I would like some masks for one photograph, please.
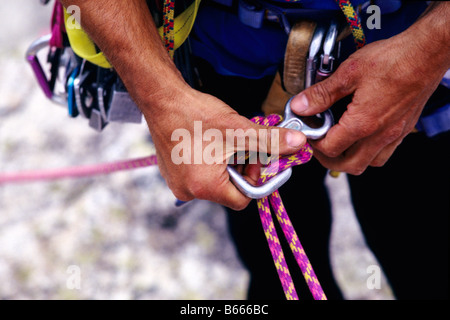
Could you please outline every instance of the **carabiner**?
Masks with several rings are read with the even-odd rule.
[[[67,104],[67,93],[65,88],[68,78],[77,65],[75,56],[71,50],[55,48],[50,48],[50,42],[52,35],[48,34],[34,41],[26,51],[26,59],[29,63],[42,90],[47,98],[56,103],[66,106]],[[50,66],[49,72],[44,71],[45,69],[38,56],[38,53],[44,49],[49,49],[54,58],[53,61],[46,61]],[[71,64],[75,61],[74,65]],[[57,90],[59,88],[62,90]]]
[[[259,199],[268,196],[281,187],[290,177],[292,173],[292,168],[285,169],[260,186],[255,186],[246,181],[234,168],[229,165],[227,168],[231,180],[238,189],[246,196],[253,199]],[[323,124],[317,128],[313,128],[309,126],[291,111],[291,99],[286,103],[284,119],[278,126],[303,132],[309,140],[317,140],[325,136],[328,131],[333,125],[333,116],[330,110],[315,116],[322,120]]]
[[[259,199],[268,196],[281,187],[284,183],[288,181],[292,174],[292,168],[288,168],[280,172],[272,178],[265,183],[259,186],[252,185],[244,179],[242,175],[237,172],[235,168],[229,165],[227,168],[227,170],[230,176],[230,179],[237,188],[239,190],[246,196],[252,199]]]
[[[329,28],[326,36],[324,41],[323,50],[323,54],[321,55],[321,59],[320,70],[324,72],[329,71],[331,72],[333,68],[334,57],[332,54],[334,50],[336,44],[336,40],[338,35],[338,26],[336,21],[332,21]]]
[[[315,81],[316,73],[318,66],[318,53],[322,48],[322,44],[326,31],[324,25],[318,25],[313,35],[309,49],[306,65],[305,88],[307,88],[313,85]]]
[[[324,112],[315,116],[323,122],[321,126],[317,128],[313,128],[309,126],[300,118],[292,112],[291,107],[291,102],[293,98],[291,98],[287,103],[285,107],[284,120],[278,124],[278,127],[292,129],[303,132],[307,138],[313,140],[317,140],[323,138],[331,127],[332,127],[334,122],[333,117],[331,110],[327,110]]]
[[[43,49],[48,47],[51,37],[51,33],[38,39],[31,44],[26,53],[26,59],[30,64],[38,82],[40,86],[47,98],[52,99],[53,97],[53,88],[51,88],[50,82],[47,77],[37,56],[38,52]]]

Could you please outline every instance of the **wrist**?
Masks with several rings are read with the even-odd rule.
[[[408,29],[404,33],[406,37],[415,47],[414,52],[420,52],[418,58],[423,58],[426,63],[427,68],[435,68],[441,71],[447,71],[450,67],[450,3],[440,2],[431,4],[424,14]]]
[[[126,86],[130,94],[144,113],[151,113],[160,111],[161,108],[165,108],[170,100],[179,95],[182,91],[192,89],[184,80],[180,72],[174,66],[170,66],[153,68],[147,65],[147,67],[142,68],[131,74],[121,75]]]

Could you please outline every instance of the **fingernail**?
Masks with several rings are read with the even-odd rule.
[[[292,100],[291,105],[291,109],[296,113],[300,113],[308,109],[309,105],[308,99],[307,98],[305,94],[300,94]]]
[[[303,134],[297,131],[289,131],[286,135],[287,144],[291,147],[294,148],[296,148],[304,144],[305,142],[305,138]]]

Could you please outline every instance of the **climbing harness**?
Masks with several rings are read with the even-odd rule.
[[[52,18],[52,33],[35,41],[27,51],[27,58],[44,93],[48,98],[67,107],[69,116],[74,117],[81,116],[88,119],[91,127],[100,132],[111,121],[141,123],[142,115],[130,97],[120,79],[104,56],[79,26],[75,28],[67,26],[70,15],[56,0]],[[312,149],[308,143],[300,150],[291,156],[275,157],[266,165],[256,186],[251,185],[230,165],[228,171],[233,182],[245,195],[256,199],[261,220],[273,259],[287,299],[299,299],[294,286],[274,224],[270,208],[271,206],[313,296],[317,300],[327,299],[324,293],[288,216],[277,189],[290,178],[293,166],[308,162],[312,156]],[[300,85],[296,85],[294,91],[299,91],[328,76],[336,66],[335,57],[339,52],[338,30],[336,22],[332,22],[327,29],[323,24],[307,24],[310,34],[305,38],[299,37],[303,43],[308,43],[307,52],[302,58],[304,75],[300,74],[294,65],[286,67],[292,79],[300,75],[303,79]],[[151,166],[157,163],[156,155],[143,158],[89,166],[14,174],[0,174],[0,184],[88,176]],[[175,18],[175,0],[164,0],[162,26],[158,29],[169,55],[173,58],[175,50],[185,41],[193,25],[201,0],[194,0],[190,6]],[[323,123],[317,127],[311,126],[293,114],[290,108],[290,100],[284,100],[284,118],[277,114],[252,118],[254,122],[261,125],[285,127],[301,131],[310,139],[321,139],[333,124],[332,112],[328,111],[315,117]],[[336,0],[346,17],[358,47],[365,45],[364,35],[357,15],[349,1]],[[272,18],[279,21],[286,32],[296,29],[286,17],[287,8],[282,10],[269,4],[261,9],[264,14],[257,16],[262,19]],[[240,0],[240,19],[258,27],[261,22],[250,18],[249,12],[253,9],[245,5],[247,0]],[[51,67],[50,72],[45,71],[38,56],[42,50],[50,47],[47,59]],[[297,10],[297,14],[312,14],[304,10]],[[297,92],[288,92],[288,99]],[[49,0],[41,0],[42,4],[48,4]],[[228,2],[232,0],[216,0]]]

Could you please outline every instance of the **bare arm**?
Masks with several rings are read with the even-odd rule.
[[[186,90],[187,86],[163,45],[151,15],[144,0],[111,1],[103,0],[90,1],[86,0],[61,0],[63,6],[76,5],[81,8],[82,26],[107,57],[126,85],[131,94],[138,104],[145,105],[144,112],[149,113],[157,112],[158,108],[163,108],[164,97],[169,96],[173,90]]]
[[[84,29],[104,53],[116,70],[133,98],[144,114],[157,151],[159,168],[168,185],[178,199],[186,201],[194,198],[207,199],[235,209],[242,209],[251,201],[241,194],[230,181],[226,168],[226,158],[219,164],[175,164],[171,158],[171,151],[178,142],[171,141],[171,135],[177,129],[186,129],[193,134],[194,121],[201,121],[203,125],[203,132],[209,129],[218,129],[225,138],[227,129],[257,129],[261,128],[240,115],[220,100],[212,96],[198,92],[187,85],[176,68],[165,49],[144,0],[111,1],[107,0],[60,0],[64,6],[77,5],[81,10],[81,23]],[[298,150],[306,141],[304,135],[298,132],[280,128],[280,140],[273,142],[279,144],[279,154],[290,154]],[[215,141],[225,150],[224,159],[235,151],[235,146],[226,145],[224,141]],[[257,177],[250,173],[249,180],[253,180]]]

